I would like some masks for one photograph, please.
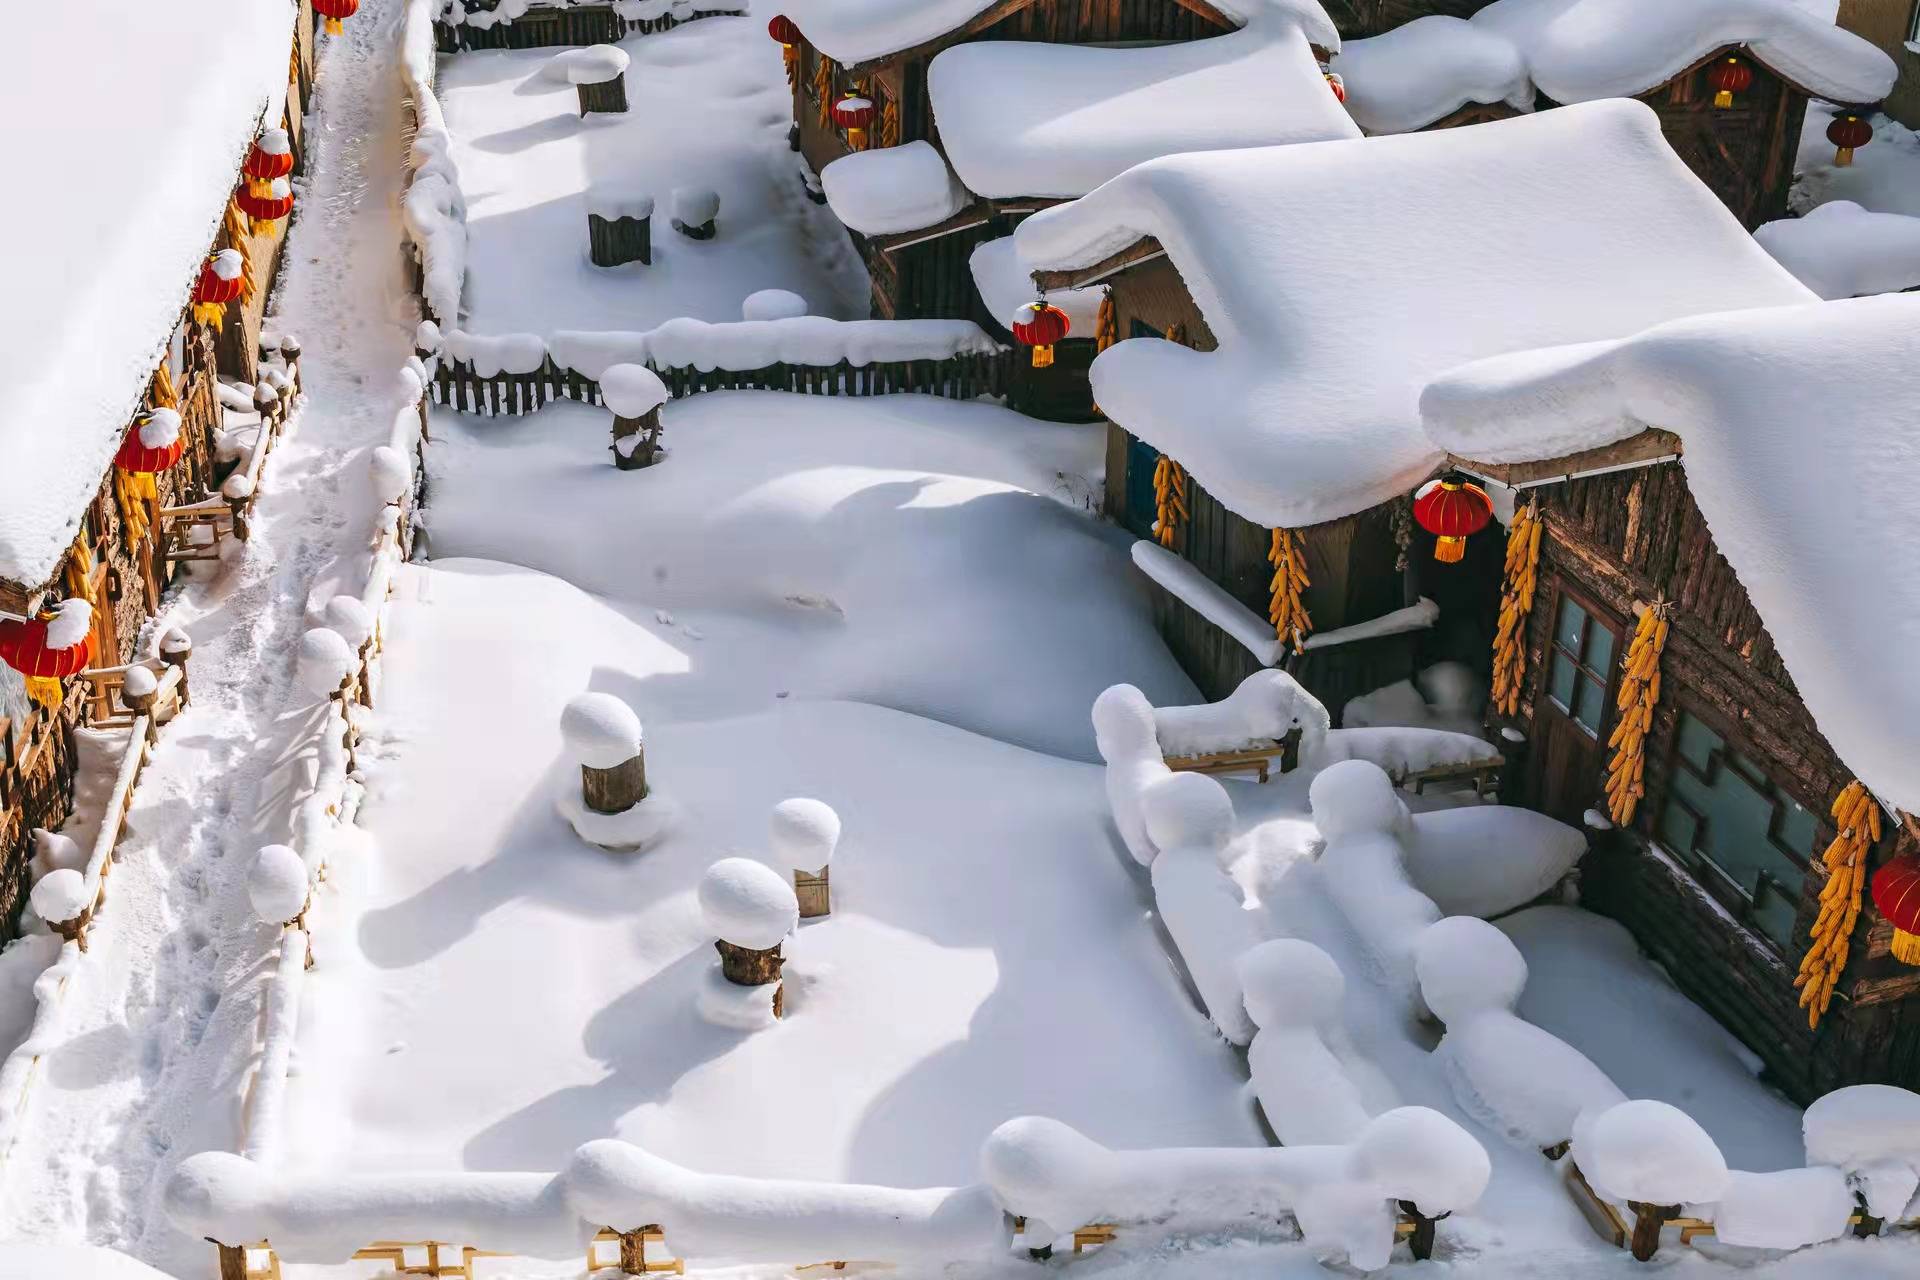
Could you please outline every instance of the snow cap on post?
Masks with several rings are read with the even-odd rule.
[[[247,893],[255,914],[264,924],[282,925],[295,920],[306,908],[310,891],[309,873],[297,852],[285,844],[269,844],[259,850],[247,877]]]
[[[357,668],[358,658],[355,649],[337,632],[325,627],[314,627],[304,633],[299,644],[297,667],[300,687],[315,698],[332,697]]]
[[[1427,1217],[1468,1209],[1477,1203],[1490,1181],[1491,1165],[1487,1152],[1465,1129],[1441,1113],[1419,1105],[1393,1108],[1370,1121],[1349,1150],[1349,1170],[1355,1178],[1376,1187],[1385,1196],[1414,1204]]]
[[[1246,1008],[1254,1023],[1263,1030],[1326,1027],[1338,1018],[1344,999],[1344,977],[1335,961],[1317,945],[1298,938],[1273,938],[1244,952],[1238,964]]]
[[[560,720],[560,730],[568,751],[575,763],[584,768],[612,769],[639,755],[643,745],[642,725],[638,714],[620,698],[608,693],[587,693],[576,696],[567,703]]]
[[[1452,916],[1436,922],[1421,932],[1415,944],[1415,967],[1422,998],[1432,1013],[1450,1027],[1476,1013],[1492,1010],[1512,1011],[1525,987],[1529,972],[1524,957],[1508,936],[1499,927],[1472,916]]]
[[[809,305],[801,295],[788,290],[773,288],[758,291],[748,296],[742,304],[742,319],[749,322],[772,321],[802,317],[809,314]]]
[[[1016,1216],[1039,1217],[1049,1222],[1088,1222],[1107,1207],[1097,1202],[1099,1190],[1107,1181],[1112,1162],[1112,1152],[1065,1123],[1047,1117],[1023,1116],[1004,1121],[986,1139],[981,1152],[981,1175],[1003,1208]]]
[[[1091,712],[1097,748],[1107,764],[1130,762],[1150,754],[1154,759],[1160,757],[1153,707],[1144,694],[1132,684],[1117,684],[1106,689],[1095,699]]]
[[[1920,1176],[1920,1093],[1887,1084],[1863,1084],[1836,1089],[1816,1100],[1803,1114],[1803,1132],[1807,1163],[1840,1167],[1864,1182],[1871,1215],[1883,1218],[1898,1217],[1912,1197]]]
[[[1330,841],[1348,835],[1379,833],[1401,836],[1410,830],[1410,816],[1388,773],[1370,761],[1354,759],[1335,763],[1314,776],[1309,788],[1309,799],[1313,820],[1324,838]]]
[[[1574,1152],[1581,1169],[1598,1190],[1622,1200],[1662,1206],[1710,1202],[1720,1199],[1727,1186],[1730,1171],[1712,1138],[1686,1113],[1664,1102],[1642,1099],[1619,1103],[1578,1126]]]
[[[30,895],[30,903],[36,915],[50,925],[58,925],[77,920],[90,906],[85,878],[79,870],[61,868],[48,873],[35,884]]]
[[[1162,850],[1185,847],[1222,850],[1231,839],[1234,823],[1234,805],[1224,787],[1210,775],[1192,772],[1173,773],[1153,783],[1143,793],[1141,804],[1149,838]]]
[[[798,925],[798,901],[791,882],[760,862],[735,856],[715,862],[703,876],[698,889],[698,899],[707,928],[720,940],[749,951],[767,951],[779,945]]]
[[[793,798],[781,802],[773,808],[770,819],[770,849],[776,861],[791,871],[816,874],[829,865],[841,834],[841,822],[835,810],[824,802],[808,798]]]
[[[616,416],[628,419],[639,418],[663,405],[669,398],[668,388],[658,374],[644,365],[625,363],[613,365],[604,371],[599,380],[604,403]]]
[[[325,625],[336,632],[357,651],[372,638],[374,627],[372,615],[358,598],[341,593],[327,602],[322,614]]]
[[[136,665],[128,668],[123,674],[122,687],[123,695],[134,698],[145,698],[157,693],[158,680],[151,668]]]
[[[442,344],[442,333],[437,323],[430,319],[424,319],[416,326],[414,345],[415,351],[430,355],[438,354]]]
[[[690,227],[697,227],[713,221],[719,213],[721,201],[719,194],[710,188],[683,187],[673,190],[671,200],[674,221]]]
[[[390,505],[402,502],[411,488],[413,476],[411,465],[403,453],[391,446],[384,445],[373,448],[370,459],[370,476],[374,495],[378,501]]]

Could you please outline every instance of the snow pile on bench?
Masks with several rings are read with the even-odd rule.
[[[1298,729],[1304,738],[1323,738],[1331,723],[1326,709],[1288,674],[1269,669],[1249,675],[1226,698],[1214,703],[1153,709],[1159,748],[1168,756],[1195,756],[1268,746]]]
[[[1643,1099],[1622,1102],[1584,1119],[1575,1136],[1575,1152],[1582,1171],[1596,1191],[1615,1200],[1661,1206],[1706,1204],[1720,1199],[1727,1189],[1729,1170],[1713,1139],[1681,1110],[1663,1102]]]
[[[1870,211],[1850,200],[1836,200],[1818,206],[1802,217],[1772,221],[1756,229],[1753,237],[1783,266],[1823,299],[1834,300],[1873,294],[1897,292],[1920,285],[1920,218],[1898,213]]]
[[[819,176],[832,211],[846,226],[865,235],[874,236],[919,230],[940,223],[968,206],[968,194],[937,149],[922,139],[899,146],[852,152],[825,165]]]
[[[1868,1214],[1891,1221],[1920,1215],[1920,1094],[1890,1085],[1865,1083],[1836,1090],[1815,1101],[1802,1116],[1806,1156],[1809,1165],[1830,1165],[1844,1172],[1850,1185],[1863,1196]]]

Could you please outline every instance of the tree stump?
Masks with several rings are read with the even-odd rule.
[[[616,466],[623,470],[648,468],[659,460],[661,431],[660,410],[656,408],[637,418],[615,416],[613,422],[614,449]]]
[[[1680,1215],[1682,1205],[1659,1205],[1629,1200],[1628,1205],[1636,1214],[1631,1239],[1631,1255],[1638,1261],[1650,1261],[1658,1250],[1661,1231],[1665,1223]]]
[[[597,267],[614,267],[637,261],[645,265],[651,265],[652,256],[650,215],[640,216],[628,215],[609,217],[597,212],[588,212],[590,259]]]
[[[644,747],[631,758],[610,768],[599,768],[581,765],[583,797],[589,810],[602,814],[625,813],[647,797],[649,790],[646,778]]]
[[[624,113],[629,111],[623,73],[606,81],[595,83],[577,83],[580,116],[584,117],[593,113]]]
[[[783,1016],[783,986],[779,986],[784,960],[780,944],[765,950],[748,949],[722,940],[716,940],[715,946],[721,958],[722,975],[734,985],[753,987],[776,984],[773,994],[773,1010],[776,1017]]]

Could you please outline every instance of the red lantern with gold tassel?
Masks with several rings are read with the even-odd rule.
[[[1487,527],[1492,517],[1492,505],[1484,490],[1470,483],[1461,475],[1451,472],[1423,488],[1416,496],[1413,508],[1414,519],[1422,528],[1436,536],[1435,559],[1443,563],[1456,563],[1464,557],[1467,538]]]
[[[1737,57],[1729,56],[1717,62],[1708,70],[1707,77],[1709,84],[1715,91],[1713,106],[1719,110],[1734,106],[1735,95],[1749,89],[1755,77],[1752,68]]]
[[[1870,892],[1875,908],[1894,926],[1891,954],[1905,964],[1920,966],[1920,857],[1908,853],[1893,858],[1876,872],[1871,881]]]
[[[247,189],[257,197],[267,197],[274,180],[288,177],[293,169],[294,161],[289,137],[285,130],[276,128],[263,131],[252,145],[243,166]]]
[[[323,18],[325,30],[329,35],[336,36],[342,34],[344,20],[350,18],[356,14],[360,5],[360,0],[313,0],[313,8],[316,14]]]
[[[1843,111],[1834,116],[1826,131],[1827,140],[1836,147],[1835,164],[1838,168],[1852,165],[1854,151],[1867,145],[1873,140],[1873,127],[1868,120],[1856,113]]]
[[[1337,101],[1344,104],[1347,98],[1343,77],[1331,69],[1328,63],[1320,62],[1318,67]]]
[[[226,304],[241,297],[245,287],[244,274],[245,262],[239,250],[228,248],[211,252],[204,262],[193,293],[193,319],[218,329],[223,327]]]
[[[0,660],[24,675],[28,696],[36,704],[49,709],[57,708],[65,700],[61,681],[88,668],[93,662],[92,606],[83,598],[73,596],[31,620],[0,620]]]
[[[873,100],[849,91],[843,98],[834,103],[832,110],[834,123],[846,131],[850,147],[856,150],[862,149],[865,132],[873,118],[875,110]]]
[[[798,45],[803,38],[797,24],[783,13],[772,18],[768,24],[768,32],[771,38],[786,48],[790,49]]]
[[[184,455],[187,443],[178,411],[167,408],[156,408],[142,412],[136,417],[114,459],[116,493],[129,542],[144,539],[150,526],[151,510],[157,505],[158,495],[155,476],[172,468]]]
[[[1032,368],[1045,368],[1054,364],[1054,346],[1069,335],[1071,328],[1070,319],[1062,309],[1047,302],[1043,298],[1023,306],[1016,315],[1011,327],[1016,341],[1032,348]]]
[[[290,214],[294,199],[289,181],[285,177],[273,179],[264,192],[254,191],[249,183],[235,190],[234,202],[254,223],[268,235],[275,234],[276,223]]]

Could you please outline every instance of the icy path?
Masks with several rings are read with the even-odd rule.
[[[45,1058],[17,1143],[0,1172],[0,1236],[82,1239],[124,1247],[175,1269],[207,1267],[205,1246],[172,1238],[154,1199],[168,1167],[195,1149],[236,1140],[263,959],[274,939],[248,917],[243,884],[252,849],[285,833],[287,800],[284,746],[299,727],[285,717],[292,653],[309,596],[367,550],[366,450],[384,439],[402,397],[394,374],[408,353],[412,321],[400,267],[396,211],[402,160],[395,53],[400,4],[369,0],[344,37],[324,40],[315,115],[309,118],[310,173],[302,186],[274,324],[302,337],[307,405],[267,467],[253,540],[212,574],[190,582],[171,600],[167,619],[193,635],[192,707],[168,729],[141,786],[87,965],[67,993],[67,1040]]]

